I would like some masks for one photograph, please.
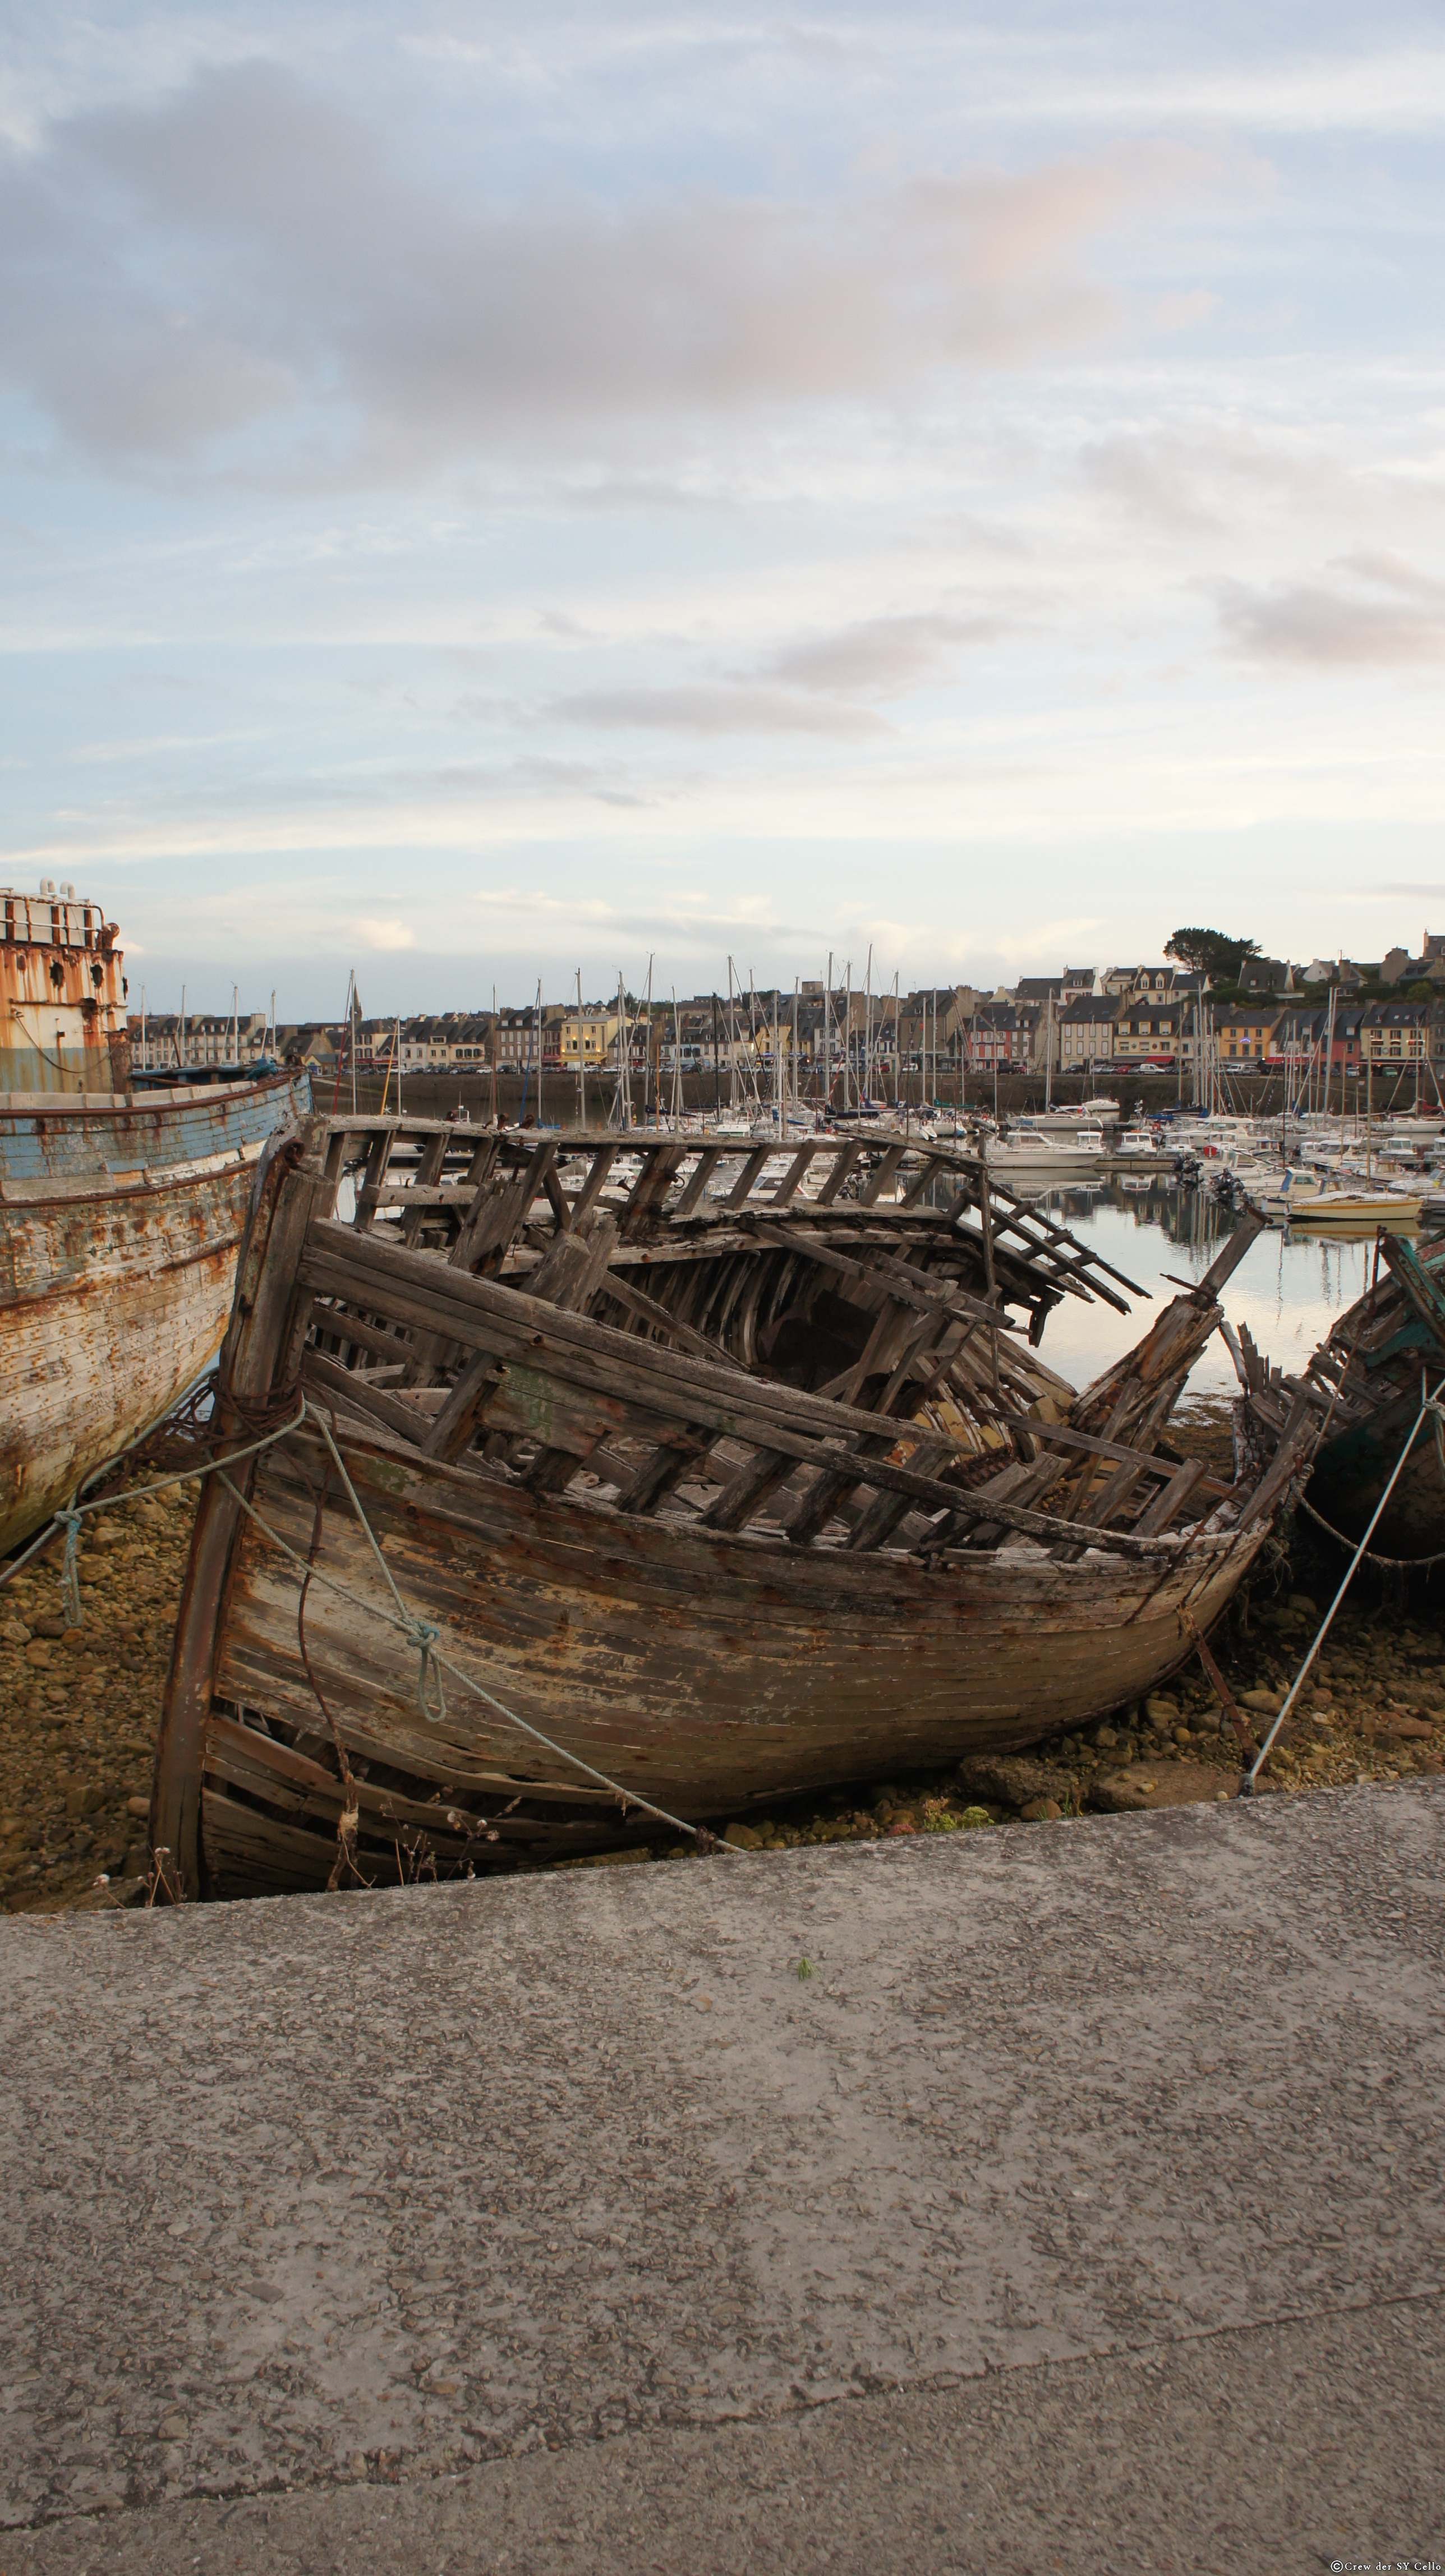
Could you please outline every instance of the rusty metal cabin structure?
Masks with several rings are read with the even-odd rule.
[[[93,903],[76,899],[74,887],[46,882],[36,895],[0,888],[0,1092],[28,1094],[117,1093],[127,1089],[130,1067],[122,952],[116,946],[117,926]]]
[[[771,1148],[673,1138],[490,1134],[442,1123],[317,1121],[270,1156],[252,1216],[216,1386],[213,1451],[236,1462],[202,1484],[157,1750],[151,1825],[173,1894],[233,1896],[546,1861],[657,1833],[639,1800],[693,1822],[735,1815],[799,1790],[1019,1744],[1119,1705],[1177,1667],[1232,1596],[1307,1461],[1317,1416],[1305,1400],[1229,1487],[1157,1446],[1190,1366],[1223,1317],[1216,1293],[1255,1229],[1241,1227],[1200,1287],[1172,1301],[1129,1356],[1075,1401],[1006,1314],[1022,1306],[1035,1332],[1060,1295],[1118,1294],[1078,1242],[994,1187],[976,1160],[892,1137]],[[446,1662],[444,1695],[418,1679],[418,1634],[393,1624],[377,1556]]]

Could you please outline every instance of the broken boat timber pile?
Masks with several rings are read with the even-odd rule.
[[[1217,1293],[1255,1229],[1241,1227],[1199,1287],[1174,1299],[1130,1354],[1077,1399],[1032,1347],[1060,1297],[1101,1295],[1126,1312],[1120,1277],[953,1149],[817,1137],[796,1147],[487,1132],[432,1122],[319,1120],[273,1152],[258,1187],[217,1382],[214,1433],[240,1447],[310,1411],[296,1428],[202,1487],[159,1742],[151,1830],[181,1893],[228,1895],[334,1884],[346,1800],[346,1866],[367,1882],[578,1855],[659,1829],[634,1800],[704,1823],[798,1791],[1018,1745],[1136,1697],[1181,1663],[1233,1594],[1306,1464],[1319,1415],[1304,1395],[1230,1488],[1157,1446],[1191,1365],[1223,1316]],[[410,1613],[433,1624],[454,1672],[419,1689],[417,1640],[354,1604],[389,1608],[374,1539]],[[543,1751],[456,1678],[459,1671],[565,1750]],[[330,1456],[323,1421],[338,1443],[363,1521]]]

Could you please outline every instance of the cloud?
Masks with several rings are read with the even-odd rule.
[[[606,729],[668,732],[704,736],[790,733],[848,738],[893,731],[864,699],[899,697],[946,671],[954,648],[991,639],[1006,629],[1002,618],[926,611],[881,615],[798,640],[775,651],[751,668],[693,681],[594,688],[573,693],[554,703],[549,712],[569,723]]]
[[[10,151],[0,171],[0,368],[75,444],[113,464],[214,458],[230,439],[267,429],[270,470],[408,475],[439,460],[539,439],[595,454],[612,429],[816,400],[893,400],[940,372],[1019,362],[1095,343],[1120,321],[1118,301],[1086,263],[1105,234],[1218,175],[1213,162],[1180,148],[1130,145],[1017,173],[964,172],[901,183],[852,179],[836,203],[812,205],[681,185],[630,204],[604,203],[558,188],[514,204],[486,203],[403,174],[374,128],[265,61],[208,70],[156,105],[120,107],[59,122],[33,152]]]
[[[355,930],[363,945],[372,951],[381,952],[409,950],[415,946],[415,932],[409,927],[393,920],[365,917],[355,923]]]
[[[1219,529],[1225,522],[1216,503],[1201,493],[1197,457],[1179,439],[1123,433],[1092,442],[1081,451],[1080,463],[1085,477],[1094,489],[1131,512],[1175,531],[1192,533]]]
[[[798,733],[835,736],[887,732],[883,720],[866,708],[820,699],[805,690],[741,681],[699,682],[689,684],[621,687],[578,692],[555,702],[550,712],[565,722],[604,729],[660,731],[705,736],[757,733]]]
[[[1252,589],[1233,580],[1216,586],[1217,612],[1234,650],[1252,660],[1339,669],[1410,667],[1432,662],[1445,655],[1445,585],[1393,555],[1366,555],[1350,558],[1339,568],[1354,579],[1283,582],[1269,589]]]
[[[779,681],[808,691],[858,691],[886,695],[902,692],[929,678],[947,664],[952,646],[990,641],[1004,630],[1004,620],[985,616],[964,618],[938,613],[882,615],[780,650],[764,667]]]

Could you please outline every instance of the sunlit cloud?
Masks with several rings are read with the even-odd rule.
[[[1331,669],[1399,668],[1434,662],[1445,652],[1445,585],[1390,557],[1354,557],[1345,568],[1354,579],[1286,581],[1258,590],[1236,580],[1220,583],[1217,592],[1219,618],[1233,648],[1250,659]]]
[[[416,946],[416,935],[412,928],[398,921],[361,917],[355,925],[356,933],[364,946],[370,950],[382,952],[408,950]]]
[[[1109,233],[1221,180],[1221,158],[1177,143],[1126,143],[1016,171],[974,169],[847,187],[827,203],[677,183],[618,204],[559,187],[520,203],[493,205],[401,175],[378,128],[268,60],[206,70],[159,104],[98,110],[56,125],[36,150],[10,154],[0,185],[12,255],[0,267],[0,346],[5,374],[82,449],[111,464],[201,459],[267,424],[302,478],[347,470],[387,477],[537,439],[594,452],[613,429],[800,403],[894,400],[934,377],[1099,346],[1124,320],[1119,298],[1089,261]]]

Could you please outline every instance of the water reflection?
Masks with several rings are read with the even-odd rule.
[[[1241,1219],[1209,1193],[1153,1183],[1143,1188],[1136,1182],[1083,1185],[1051,1192],[1037,1202],[1103,1258],[1151,1293],[1153,1301],[1135,1300],[1128,1318],[1103,1305],[1068,1299],[1048,1319],[1041,1355],[1076,1385],[1084,1385],[1131,1345],[1178,1286],[1196,1283]],[[1263,1353],[1289,1370],[1300,1369],[1341,1312],[1364,1290],[1375,1236],[1371,1228],[1354,1240],[1270,1228],[1249,1247],[1225,1294],[1226,1311],[1234,1325],[1246,1324]],[[1237,1385],[1228,1352],[1216,1334],[1192,1372],[1189,1395],[1232,1395]]]

